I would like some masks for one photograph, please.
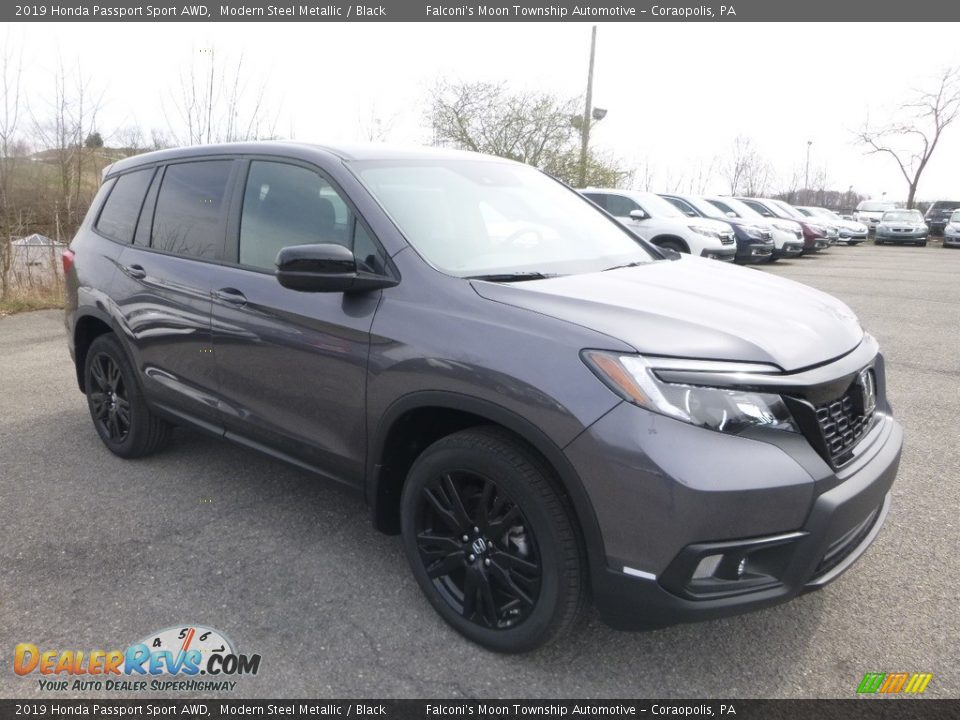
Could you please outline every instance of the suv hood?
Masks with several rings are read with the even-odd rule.
[[[715,261],[684,256],[679,260],[656,261],[636,267],[508,284],[474,281],[474,288],[481,297],[574,323],[621,340],[641,353],[690,358],[772,363],[789,372],[837,358],[855,349],[864,336],[856,316],[844,303],[813,288],[760,271],[728,266]]]

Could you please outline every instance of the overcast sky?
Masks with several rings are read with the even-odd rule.
[[[599,26],[593,103],[609,112],[593,133],[594,144],[623,158],[629,166],[650,168],[638,173],[638,183],[652,173],[654,190],[688,186],[690,178],[724,160],[736,135],[746,135],[774,164],[784,183],[804,166],[808,140],[812,140],[811,177],[822,167],[832,188],[900,199],[906,196],[905,183],[890,157],[866,157],[853,137],[868,116],[877,124],[889,119],[891,107],[946,66],[960,64],[960,44],[953,42],[956,26],[908,24],[607,23]],[[77,63],[104,95],[98,125],[105,135],[126,125],[165,129],[177,118],[171,108],[180,73],[203,48],[214,47],[221,58],[243,56],[254,83],[267,78],[277,134],[311,142],[361,141],[377,116],[389,131],[390,142],[421,143],[429,141],[423,114],[426,92],[436,79],[504,81],[519,89],[547,90],[572,97],[584,93],[590,24],[542,23],[325,24],[321,23],[79,23],[75,24],[20,24],[9,27],[14,44],[23,43],[30,101],[41,109],[58,52],[69,68]],[[960,196],[960,123],[945,138],[920,184],[919,199]],[[720,172],[715,172],[710,191],[728,191]]]

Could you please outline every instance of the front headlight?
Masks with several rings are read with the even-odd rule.
[[[764,233],[763,229],[758,226],[744,225],[740,227],[749,239],[762,239]]]
[[[827,231],[825,227],[820,225],[812,224],[808,223],[808,228],[816,235],[825,236],[827,235]]]
[[[607,386],[625,400],[649,410],[701,427],[730,434],[737,434],[751,427],[764,427],[793,432],[800,431],[780,395],[750,391],[663,382],[656,374],[656,368],[648,359],[641,356],[585,349],[582,354],[584,361]],[[733,363],[716,363],[728,371]],[[702,363],[703,368],[709,368],[711,363]]]
[[[703,226],[693,225],[689,225],[689,229],[698,234],[708,237],[719,239],[720,235],[717,231],[709,227]]]
[[[794,225],[785,223],[780,223],[774,222],[773,226],[780,230],[785,232],[794,233],[796,229]]]

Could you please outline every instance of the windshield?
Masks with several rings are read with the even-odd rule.
[[[630,196],[652,217],[687,218],[675,205],[661,197],[652,193],[635,193]]]
[[[725,197],[721,198],[707,198],[709,202],[717,207],[723,212],[733,212],[737,217],[747,219],[755,219],[765,220],[765,218],[753,209],[742,202],[733,198]]]
[[[863,201],[858,206],[856,210],[866,212],[881,212],[892,209],[892,205],[888,203],[877,201]]]
[[[789,217],[793,218],[806,219],[804,215],[787,203],[782,201],[772,200],[768,204],[776,207],[770,209],[779,209]]]
[[[653,257],[627,230],[584,198],[530,166],[482,160],[420,159],[414,160],[366,161],[350,163],[360,180],[390,216],[416,251],[436,268],[459,277],[518,273],[569,274],[599,271],[615,265],[652,261]]]
[[[812,208],[814,212],[824,217],[831,219],[838,220],[843,220],[836,212],[826,208]]]
[[[922,222],[923,218],[919,211],[913,210],[886,211],[882,217],[882,222],[913,222],[917,223]]]
[[[708,217],[723,220],[729,219],[723,211],[710,202],[703,198],[695,197],[688,197],[684,200]]]
[[[953,210],[960,207],[960,201],[937,201],[932,204],[931,210],[940,211],[944,211]]]

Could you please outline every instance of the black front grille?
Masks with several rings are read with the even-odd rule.
[[[873,527],[879,513],[878,507],[863,521],[830,545],[814,572],[814,579],[827,573],[838,565],[855,550],[868,534]]]
[[[845,462],[850,451],[869,429],[874,415],[874,408],[864,408],[862,385],[858,382],[854,382],[842,397],[815,407],[816,417],[825,446],[831,460],[835,466]]]

